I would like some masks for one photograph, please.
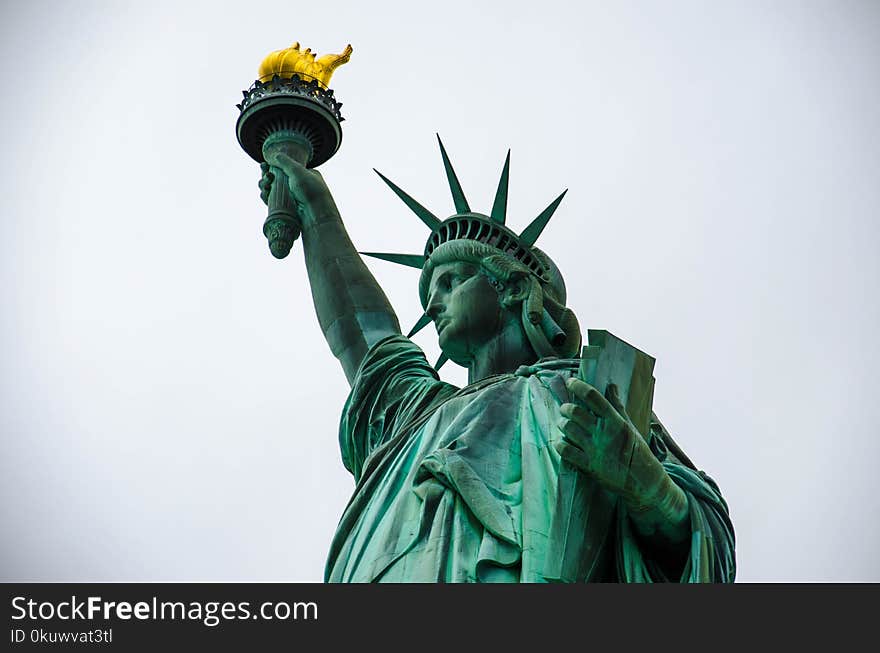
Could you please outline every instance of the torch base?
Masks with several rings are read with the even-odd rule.
[[[317,101],[307,96],[287,95],[268,95],[252,103],[243,110],[238,120],[236,130],[239,143],[248,155],[258,162],[264,162],[263,151],[263,144],[271,134],[281,131],[297,134],[311,146],[312,154],[305,166],[311,168],[317,167],[333,156],[341,144],[342,133],[339,121],[327,108]]]

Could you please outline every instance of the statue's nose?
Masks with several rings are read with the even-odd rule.
[[[444,308],[443,304],[438,301],[432,296],[430,296],[428,302],[425,312],[432,320],[436,320],[437,318],[442,312]]]

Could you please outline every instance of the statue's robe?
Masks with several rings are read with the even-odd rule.
[[[579,360],[550,360],[507,374],[493,376],[460,389],[440,380],[420,349],[404,336],[383,339],[370,349],[355,379],[341,419],[340,440],[343,462],[356,478],[356,488],[338,526],[326,566],[327,582],[647,582],[651,581],[732,582],[735,574],[734,537],[726,505],[712,479],[684,464],[665,448],[655,421],[651,448],[688,498],[691,535],[687,560],[672,572],[663,552],[655,551],[635,533],[622,500],[561,459],[552,443],[561,437],[559,406],[571,400],[564,381],[577,374]]]

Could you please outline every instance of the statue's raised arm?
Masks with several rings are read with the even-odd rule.
[[[388,336],[400,334],[398,319],[385,294],[357,252],[348,235],[330,191],[319,172],[306,168],[279,149],[266,151],[268,164],[263,164],[263,176],[259,184],[265,202],[274,179],[269,166],[275,166],[286,174],[302,226],[302,243],[313,300],[319,323],[332,352],[341,364],[350,384],[371,345]]]

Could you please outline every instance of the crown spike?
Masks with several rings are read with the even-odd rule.
[[[448,181],[452,194],[457,213],[469,213],[470,209],[460,184],[438,133],[437,137]]]
[[[441,353],[441,354],[434,366],[435,371],[439,371],[442,366],[449,360],[445,353]]]
[[[425,255],[415,254],[379,253],[373,252],[359,252],[359,254],[391,262],[418,269],[422,269],[425,262]]]
[[[423,314],[412,328],[408,334],[407,333],[407,338],[411,338],[425,327],[433,321],[427,314]]]
[[[506,221],[506,216],[508,193],[509,170],[510,158],[510,150],[509,148],[506,158],[500,180],[499,181],[490,217],[496,222],[503,225]]]
[[[441,221],[429,211],[374,168],[374,170],[380,177],[398,196],[432,231],[441,225]]]
[[[533,246],[552,216],[565,195],[568,189],[566,189],[536,218],[527,226],[519,236],[520,240],[526,245]]]

